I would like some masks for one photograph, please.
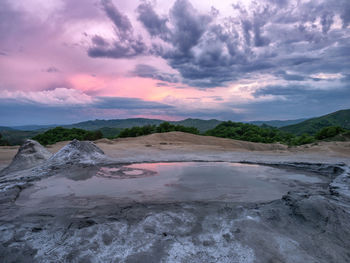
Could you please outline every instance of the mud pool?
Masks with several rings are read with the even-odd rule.
[[[107,197],[122,202],[171,202],[194,201],[219,201],[242,202],[264,202],[279,199],[290,190],[299,190],[320,184],[326,183],[326,179],[316,174],[293,170],[288,170],[259,165],[222,162],[178,162],[174,163],[142,163],[138,164],[95,167],[90,169],[82,168],[73,169],[39,181],[22,192],[16,203],[25,206],[36,206],[51,199],[70,197]]]
[[[29,141],[22,146],[11,164],[0,173],[0,262],[121,262],[126,263],[147,262],[219,262],[260,263],[271,262],[304,263],[350,262],[349,248],[350,244],[350,172],[349,163],[336,163],[337,159],[333,159],[333,163],[322,163],[305,155],[288,162],[282,157],[272,157],[261,153],[258,157],[252,153],[224,153],[200,152],[188,155],[174,151],[170,153],[160,151],[151,157],[154,163],[148,163],[150,156],[129,151],[127,159],[115,159],[105,155],[102,150],[90,142],[81,142],[74,140],[52,156],[37,142]],[[211,162],[216,159],[225,162]]]

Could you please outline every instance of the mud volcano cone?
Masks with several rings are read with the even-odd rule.
[[[84,163],[85,164],[94,164],[99,161],[106,159],[106,157],[101,149],[92,142],[88,141],[80,141],[75,139],[61,149],[49,159],[49,165],[64,165]]]
[[[38,165],[43,163],[51,157],[52,155],[46,148],[39,143],[33,140],[26,140],[23,145],[22,144],[17,153],[8,167],[4,169],[1,173],[2,174],[28,169],[32,168]]]

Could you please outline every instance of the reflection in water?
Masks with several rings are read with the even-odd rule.
[[[106,196],[125,201],[150,202],[195,201],[225,201],[248,202],[268,201],[278,199],[288,191],[314,184],[323,182],[322,178],[315,175],[305,174],[299,171],[288,171],[266,166],[220,162],[180,162],[176,163],[148,163],[108,166],[97,168],[94,175],[78,181],[71,180],[72,174],[62,174],[39,181],[32,188],[24,189],[17,203],[29,203],[35,201],[40,202],[46,198],[58,196],[74,196],[79,197]],[[85,173],[87,168],[81,168],[80,173]]]
[[[102,167],[97,171],[96,176],[101,177],[113,179],[125,179],[136,178],[152,176],[158,174],[154,171],[153,171],[145,169],[138,169],[122,166],[118,167]]]

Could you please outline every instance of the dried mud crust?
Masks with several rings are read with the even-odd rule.
[[[7,222],[2,221],[0,229],[0,255],[4,262],[163,262],[349,262],[350,258],[348,253],[350,216],[343,202],[332,197],[321,195],[308,195],[297,193],[289,193],[283,199],[264,204],[256,204],[210,203],[200,202],[196,203],[142,204],[117,205],[103,201],[94,207],[78,208],[58,208],[46,209],[36,214],[29,214]]]
[[[349,262],[350,258],[348,251],[350,244],[350,222],[349,199],[343,193],[341,188],[330,188],[324,189],[313,189],[309,191],[287,193],[282,199],[267,203],[255,204],[241,204],[217,202],[187,202],[160,204],[137,203],[117,204],[107,198],[88,198],[72,199],[68,207],[56,206],[53,202],[51,208],[21,213],[13,202],[7,202],[2,204],[7,214],[1,213],[0,222],[0,256],[4,262],[176,262]],[[333,182],[340,177],[349,177],[347,166],[343,164],[333,165],[298,163],[269,163],[265,165],[304,169],[327,176]]]

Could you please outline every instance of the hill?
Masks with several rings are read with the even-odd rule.
[[[11,128],[15,130],[28,131],[41,130],[45,130],[59,126],[63,126],[61,125],[25,125],[21,126],[12,126]]]
[[[156,119],[136,118],[131,118],[129,119],[122,119],[102,120],[98,120],[98,119],[67,125],[62,126],[62,127],[67,128],[78,128],[88,130],[97,130],[105,127],[112,128],[119,128],[121,129],[126,128],[130,128],[135,126],[156,125],[157,125],[163,122],[164,121]]]
[[[120,129],[130,128],[138,126],[139,127],[149,125],[158,125],[164,122],[164,120],[157,119],[135,118],[130,118],[128,119],[124,119],[102,120],[95,120],[87,121],[69,125],[65,125],[61,127],[68,128],[78,128],[88,130],[96,130],[104,128],[110,128],[105,130],[108,134],[109,138],[113,132],[120,132]],[[189,118],[184,120],[178,121],[169,121],[169,123],[176,125],[181,125],[187,127],[193,127],[197,128],[200,132],[204,132],[217,126],[221,121],[213,119],[209,120],[193,119]]]
[[[280,130],[291,133],[296,135],[300,135],[305,133],[311,135],[315,134],[321,129],[330,126],[339,126],[345,129],[350,129],[350,109],[342,110],[332,113],[323,116],[310,119],[297,124],[287,126],[280,128]]]
[[[25,140],[43,132],[42,130],[32,131],[23,131],[11,129],[7,129],[9,130],[1,130],[0,132],[2,135],[3,139],[7,141],[11,145],[18,145],[22,144]]]
[[[270,126],[278,128],[291,125],[297,124],[302,122],[308,119],[302,118],[304,119],[288,120],[279,120],[261,121],[251,121],[248,123],[256,125],[261,126],[264,124]]]
[[[136,127],[136,126],[140,127],[148,125],[155,125],[157,126],[164,122],[164,120],[157,119],[135,118],[128,119],[97,120],[86,121],[68,125],[62,125],[61,127],[69,129],[75,128],[82,129],[89,131],[101,130],[103,137],[110,138],[114,138],[119,135],[122,130],[128,128]],[[55,125],[26,125],[24,126],[8,127],[0,126],[0,131],[3,136],[3,139],[7,141],[12,145],[22,144],[25,139],[33,137],[57,126]],[[171,124],[189,127],[195,127],[202,133],[217,126],[222,121],[211,119],[213,120],[189,119],[191,118],[179,121],[170,121]]]
[[[0,126],[0,132],[2,131],[6,131],[15,130],[13,128],[4,126]]]
[[[281,131],[297,135],[307,134],[314,135],[320,130],[325,127],[332,126],[339,126],[346,129],[350,129],[350,109],[339,111],[323,116],[302,121],[302,119],[297,120],[279,121],[281,120],[265,121],[254,121],[249,123],[263,126],[264,123],[269,126],[278,127]],[[105,138],[114,138],[119,135],[122,130],[126,128],[131,128],[136,126],[140,127],[148,125],[154,125],[158,126],[165,121],[158,119],[134,118],[128,119],[98,120],[88,121],[62,126],[64,128],[77,128],[92,131],[100,130]],[[25,126],[9,127],[0,126],[0,132],[3,136],[3,140],[7,140],[11,145],[20,144],[27,138],[32,138],[38,134],[43,133],[51,128],[55,127],[55,125],[29,125]],[[208,131],[213,129],[223,122],[215,119],[207,120],[195,119],[190,118],[180,121],[169,121],[170,124],[197,128],[200,133],[205,133]],[[297,123],[292,125],[284,126],[291,123]],[[269,127],[260,127],[264,129]]]
[[[187,127],[193,127],[197,128],[200,132],[201,133],[203,133],[209,130],[214,128],[222,122],[223,121],[221,121],[214,119],[207,120],[195,119],[193,119],[189,118],[181,121],[178,121],[168,122],[175,125],[179,125]]]

